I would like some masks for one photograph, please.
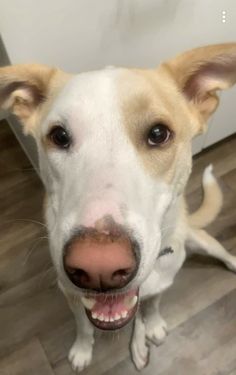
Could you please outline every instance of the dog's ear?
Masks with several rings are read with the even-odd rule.
[[[64,73],[55,68],[48,67],[40,64],[24,64],[20,65],[7,66],[0,69],[0,109],[8,111],[17,116],[17,117],[23,125],[24,131],[26,133],[34,133],[34,128],[43,105],[52,94],[52,88],[58,86],[55,83],[55,77],[59,75],[63,75]],[[64,76],[61,80],[64,81]]]
[[[219,100],[217,95],[217,91],[229,88],[236,83],[236,43],[231,43],[227,44],[215,45],[193,49],[182,54],[164,64],[171,74],[181,91],[194,106],[200,114],[200,117],[203,122],[207,121],[210,115],[216,110]]]

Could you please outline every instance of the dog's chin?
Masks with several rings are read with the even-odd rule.
[[[135,315],[138,305],[138,289],[132,290],[122,294],[115,293],[113,294],[105,294],[99,293],[95,295],[87,295],[82,297],[82,302],[85,308],[86,313],[88,318],[93,325],[97,328],[104,330],[115,330],[119,329],[123,327],[130,322]]]

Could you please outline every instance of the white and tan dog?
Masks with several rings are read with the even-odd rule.
[[[134,331],[131,343],[132,357],[137,368],[141,369],[146,365],[148,356],[147,338],[158,345],[165,338],[167,327],[158,310],[160,294],[173,283],[174,277],[184,262],[186,245],[194,250],[198,249],[223,261],[230,270],[236,271],[236,258],[231,255],[214,239],[201,229],[215,218],[222,204],[221,192],[209,166],[205,171],[203,181],[205,195],[202,206],[197,212],[188,216],[183,196],[185,187],[191,171],[191,139],[204,130],[208,119],[218,106],[217,90],[225,89],[236,83],[236,43],[198,48],[180,55],[152,70],[117,68],[112,68],[75,75],[69,75],[57,69],[41,65],[19,65],[0,68],[0,104],[2,108],[15,114],[22,122],[25,132],[33,135],[37,143],[41,174],[47,192],[46,215],[52,259],[57,271],[59,284],[69,302],[77,323],[77,338],[68,356],[75,370],[81,370],[90,364],[92,356],[94,326],[106,330],[113,330],[124,326],[135,316]],[[140,310],[138,300],[150,298],[150,304],[143,315]]]

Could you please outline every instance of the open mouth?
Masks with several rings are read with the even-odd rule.
[[[134,316],[136,312],[138,305],[138,290],[133,290],[123,294],[99,294],[92,297],[90,296],[84,296],[81,298],[82,302],[85,307],[86,314],[93,325],[100,329],[105,330],[115,330],[120,328],[126,325]]]

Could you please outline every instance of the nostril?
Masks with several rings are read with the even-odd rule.
[[[76,270],[76,269],[70,267],[66,267],[66,272],[71,275],[75,274]]]
[[[90,282],[90,278],[88,273],[85,271],[81,269],[76,269],[69,267],[68,269],[67,267],[67,272],[68,276],[73,283],[78,286],[82,286],[86,285]]]
[[[112,280],[115,281],[127,281],[132,274],[132,270],[131,268],[127,268],[125,269],[120,269],[114,272],[113,272],[112,276]]]

